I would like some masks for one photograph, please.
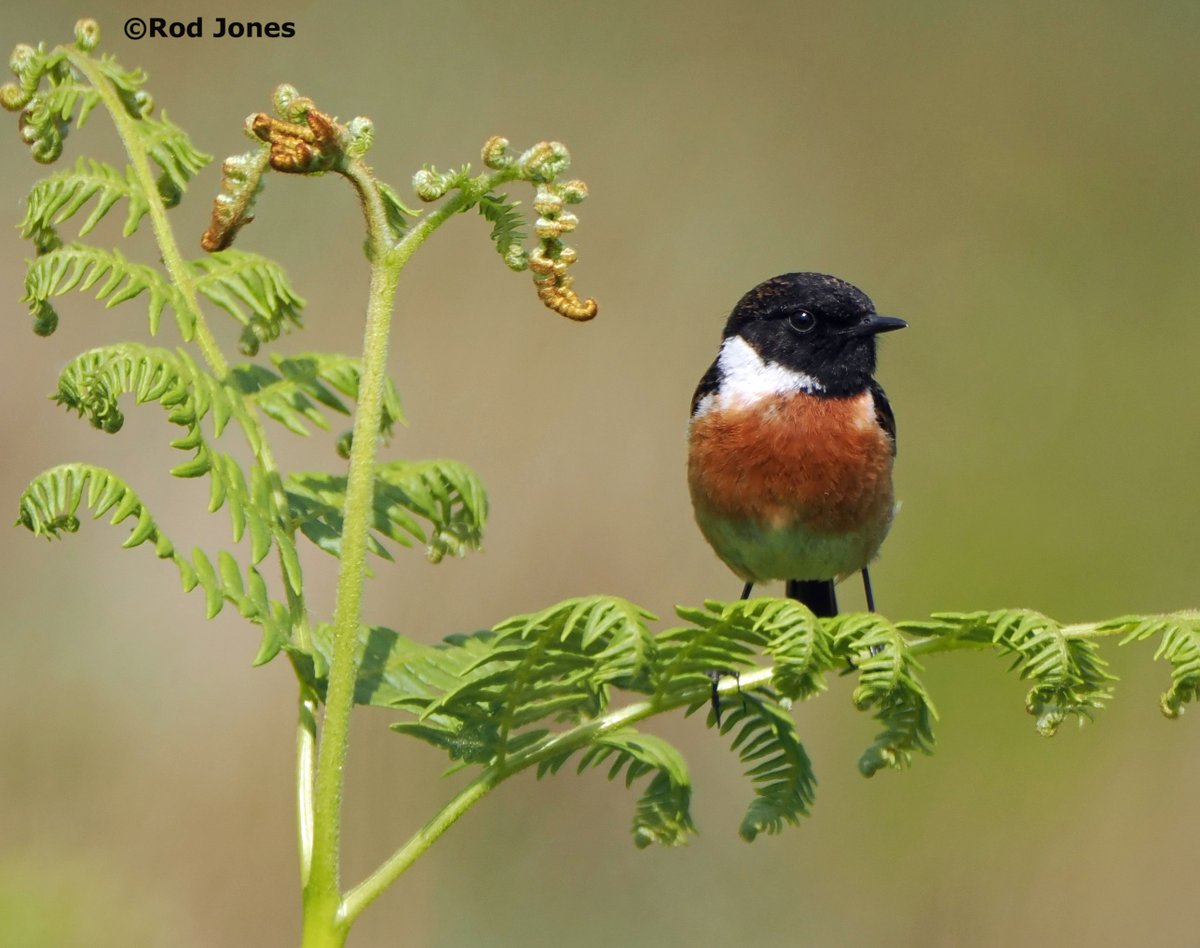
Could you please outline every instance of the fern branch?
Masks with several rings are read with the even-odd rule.
[[[252,565],[243,573],[233,555],[221,550],[215,564],[201,549],[195,548],[190,559],[179,552],[133,489],[114,472],[92,465],[77,463],[59,465],[38,475],[22,492],[17,523],[36,535],[54,539],[79,531],[79,507],[91,510],[93,519],[98,519],[111,511],[110,523],[116,525],[132,518],[136,520],[122,546],[129,549],[152,542],[157,557],[171,560],[178,568],[185,593],[198,587],[203,590],[208,619],[218,614],[226,601],[232,603],[244,617],[263,628],[263,640],[255,663],[261,664],[279,651],[287,639],[287,609],[270,600],[264,579]]]
[[[479,478],[466,465],[446,460],[412,462],[393,462],[377,466],[367,547],[371,553],[388,559],[392,557],[381,541],[386,539],[407,547],[414,541],[425,544],[430,561],[439,562],[448,554],[460,556],[480,546],[487,515],[487,498]],[[305,536],[322,549],[340,558],[342,550],[347,478],[318,472],[289,474],[284,483],[294,521]],[[427,521],[432,529],[427,534],[416,518]]]
[[[755,788],[755,796],[740,826],[739,833],[749,843],[761,832],[779,833],[785,824],[797,825],[802,817],[807,816],[814,800],[816,780],[810,761],[796,733],[794,725],[785,707],[770,693],[749,693],[743,692],[720,727],[723,734],[736,732],[732,746],[736,750]]]
[[[57,324],[57,316],[49,303],[50,299],[76,289],[87,291],[98,285],[95,296],[109,308],[147,293],[150,333],[156,335],[163,310],[169,305],[176,314],[181,334],[186,339],[191,338],[195,327],[177,289],[154,268],[129,261],[118,250],[108,251],[82,244],[71,244],[47,252],[31,261],[26,276],[24,302],[28,303],[38,325],[45,324],[50,334]]]
[[[80,158],[73,168],[58,172],[37,182],[29,194],[25,216],[20,225],[22,237],[35,240],[40,248],[51,249],[46,242],[59,226],[75,215],[95,197],[96,201],[78,232],[80,237],[86,236],[115,205],[124,200],[129,204],[122,234],[127,237],[134,233],[143,217],[149,212],[149,204],[131,168],[123,174],[111,166],[95,160]]]
[[[374,629],[364,665],[363,701],[415,711],[419,719],[392,726],[448,750],[453,760],[483,764],[483,771],[436,816],[342,901],[341,912],[351,921],[456,820],[503,779],[530,767],[551,774],[582,750],[581,767],[611,761],[610,775],[645,773],[674,756],[654,757],[662,749],[631,730],[634,723],[675,708],[700,706],[709,698],[709,682],[692,675],[692,663],[715,658],[736,665],[744,659],[740,640],[721,648],[711,632],[722,625],[743,640],[757,634],[777,651],[778,665],[723,679],[714,689],[726,699],[739,695],[723,725],[747,767],[757,793],[740,828],[745,839],[798,821],[811,807],[816,779],[785,708],[771,689],[784,686],[806,697],[820,688],[816,669],[852,656],[861,666],[856,702],[875,709],[888,728],[864,758],[864,774],[886,763],[896,766],[913,750],[929,749],[933,708],[915,675],[917,656],[967,647],[1011,649],[1024,646],[1032,656],[1040,653],[1013,629],[1008,613],[938,614],[930,620],[893,625],[873,614],[818,621],[791,602],[765,599],[739,603],[707,603],[703,610],[679,610],[686,617],[695,614],[700,623],[690,636],[673,629],[659,635],[646,654],[656,676],[639,673],[621,677],[623,683],[650,691],[650,697],[614,710],[605,708],[558,733],[536,728],[505,756],[497,756],[485,727],[465,727],[464,703],[499,714],[505,680],[490,673],[495,661],[519,661],[519,644],[491,633],[452,637],[440,647],[421,646]],[[1066,627],[1061,631],[1068,643],[1076,639],[1122,634],[1126,643],[1161,635],[1159,654],[1173,664],[1173,688],[1164,699],[1164,712],[1174,716],[1180,709],[1168,696],[1194,701],[1200,681],[1200,612],[1185,612],[1167,616],[1127,618]],[[691,830],[681,778],[665,788],[669,778],[658,772],[643,797],[649,807],[662,806],[675,816],[664,825]],[[517,627],[546,629],[548,618],[579,609],[580,600],[545,611],[537,622],[513,620]],[[681,836],[638,832],[643,824],[640,803],[634,839],[675,843]],[[679,687],[663,685],[664,661],[690,679]],[[624,753],[631,739],[648,747],[642,756]],[[525,644],[545,654],[545,640],[536,635]],[[1053,671],[1035,664],[1031,677]],[[566,664],[559,670],[568,678],[572,669]],[[561,710],[546,706],[551,718]]]
[[[295,433],[306,436],[310,433],[305,420],[327,431],[330,426],[318,405],[340,415],[349,416],[350,410],[337,394],[357,400],[361,378],[361,360],[340,354],[305,353],[295,356],[272,356],[277,372],[255,363],[236,366],[230,372],[229,384],[251,403],[261,408],[263,413]],[[396,423],[404,420],[398,390],[388,378],[384,388],[380,433],[385,439],[390,436]]]
[[[248,480],[235,458],[210,446],[200,424],[210,414],[218,437],[231,416],[240,410],[226,389],[209,376],[184,351],[173,352],[132,343],[97,348],[78,357],[62,370],[55,398],[62,405],[88,417],[93,425],[111,433],[120,429],[124,421],[116,400],[123,393],[133,394],[138,403],[158,402],[168,413],[168,421],[185,429],[185,434],[171,442],[173,448],[194,452],[190,460],[173,468],[171,474],[178,477],[209,476],[211,484],[209,509],[212,513],[226,505],[230,511],[234,543],[249,535],[251,564],[259,564],[274,544],[279,550],[289,588],[300,590],[299,562],[290,532],[286,510],[278,510],[266,470],[255,464]]]
[[[235,318],[243,327],[240,345],[244,354],[255,355],[262,343],[275,340],[289,327],[302,325],[301,311],[305,301],[294,292],[286,275],[278,264],[257,254],[229,249],[192,261],[188,265],[194,277],[194,286],[197,291]]]

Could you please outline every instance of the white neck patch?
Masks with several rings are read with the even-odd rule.
[[[697,418],[714,409],[728,410],[749,408],[766,399],[800,392],[813,393],[825,391],[825,387],[816,379],[806,374],[789,369],[777,363],[767,362],[740,336],[733,336],[723,342],[717,362],[720,380],[717,391],[706,395],[697,404],[693,418]]]

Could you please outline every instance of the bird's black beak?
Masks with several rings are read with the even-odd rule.
[[[906,321],[896,317],[871,314],[858,323],[847,330],[848,334],[857,336],[870,335],[906,328],[908,325]]]

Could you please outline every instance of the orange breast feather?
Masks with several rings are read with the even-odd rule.
[[[803,393],[770,397],[748,408],[714,408],[694,419],[690,430],[689,481],[694,504],[709,515],[737,520],[751,520],[777,529],[796,524],[819,533],[858,531],[878,522],[885,534],[894,506],[891,478],[893,455],[891,440],[875,421],[873,397],[866,392],[846,398],[825,398]]]

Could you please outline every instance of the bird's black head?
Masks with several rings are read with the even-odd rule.
[[[815,273],[789,273],[771,278],[746,293],[734,308],[724,329],[724,338],[740,337],[754,349],[765,363],[775,363],[815,379],[829,395],[847,395],[860,391],[869,383],[876,366],[876,334],[907,326],[902,319],[877,315],[872,301],[860,290],[837,277]]]

